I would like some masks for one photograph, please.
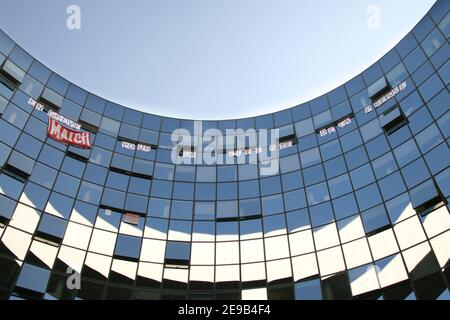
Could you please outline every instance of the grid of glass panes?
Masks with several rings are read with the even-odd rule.
[[[265,165],[262,161],[219,165],[173,165],[171,158],[171,132],[179,127],[194,132],[194,122],[145,114],[104,100],[72,84],[46,68],[0,32],[0,62],[5,70],[21,81],[14,89],[0,82],[0,246],[0,267],[4,275],[0,280],[0,297],[62,299],[136,298],[141,299],[177,298],[261,298],[278,299],[406,298],[413,299],[448,298],[450,225],[448,206],[443,206],[422,217],[413,208],[439,193],[447,203],[450,196],[449,148],[450,116],[448,100],[450,15],[447,2],[440,0],[402,41],[375,64],[342,86],[305,104],[272,114],[246,119],[202,122],[203,132],[209,129],[278,129],[287,136],[295,134],[298,143],[280,151],[278,175],[261,175],[260,168]],[[47,115],[29,105],[29,98],[38,99],[43,95],[59,108],[59,114],[92,127],[92,150],[82,150],[60,144],[46,137]],[[368,114],[364,108],[370,103],[369,93],[383,78],[392,88],[405,81],[407,88]],[[408,122],[390,135],[382,130],[378,117],[397,104]],[[64,285],[71,272],[82,273],[81,290],[70,290]],[[121,148],[123,140],[155,146],[150,152]],[[351,123],[325,135],[318,133],[350,115]],[[29,177],[23,181],[11,175],[11,166]],[[138,213],[136,224],[125,220],[124,212]]]

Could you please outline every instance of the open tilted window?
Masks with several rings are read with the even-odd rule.
[[[421,215],[422,217],[435,210],[447,204],[446,200],[441,193],[433,180],[428,180],[411,190],[411,199],[413,207],[417,213]]]
[[[11,91],[14,91],[16,87],[22,83],[23,79],[25,76],[25,72],[12,62],[10,60],[6,60],[2,65],[0,71],[0,83],[1,83],[7,88]]]
[[[54,216],[48,214],[44,214],[41,219],[35,237],[38,240],[43,242],[54,246],[58,246],[62,242],[67,222],[64,220]]]
[[[395,106],[395,107],[390,109],[383,113],[380,117],[380,125],[386,133],[388,135],[390,135],[408,123],[407,119],[401,110],[399,106]]]
[[[383,77],[379,79],[372,84],[367,88],[369,97],[373,102],[377,100],[389,91],[391,88],[385,77],[383,75]]]
[[[50,88],[45,88],[43,92],[39,98],[38,101],[44,105],[44,111],[47,112],[51,110],[55,112],[59,112],[63,99],[64,98],[52,90],[48,89]]]
[[[168,241],[167,244],[164,263],[165,263],[166,267],[177,268],[187,268],[190,262],[190,254],[191,244],[187,242],[182,242]]]
[[[13,178],[23,183],[27,181],[30,175],[30,173],[23,170],[8,163],[8,164],[5,165],[2,172]]]

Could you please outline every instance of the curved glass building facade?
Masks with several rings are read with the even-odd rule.
[[[275,113],[251,118],[217,121],[197,121],[169,118],[144,113],[107,101],[72,84],[34,59],[4,33],[0,33],[0,298],[5,299],[399,299],[449,299],[450,269],[450,221],[448,200],[450,196],[450,103],[448,87],[450,80],[450,17],[448,0],[439,0],[408,35],[371,67],[338,88],[309,102]],[[173,141],[175,129],[181,129],[179,136],[193,136],[190,143]],[[267,129],[278,129],[276,137],[268,142],[260,135]],[[216,149],[210,145],[221,134],[226,143]],[[238,141],[243,135],[245,143],[239,147]]]

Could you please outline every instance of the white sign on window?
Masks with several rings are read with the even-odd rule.
[[[70,119],[65,117],[62,115],[52,110],[47,111],[47,115],[51,118],[68,127],[72,128],[76,130],[81,130],[81,125]],[[28,103],[30,105],[36,109],[37,110],[43,112],[44,110],[44,105],[43,105],[32,98],[29,98]]]
[[[151,146],[142,144],[137,144],[137,145],[133,143],[125,141],[122,141],[121,146],[123,148],[130,150],[136,150],[146,152],[150,152],[151,148]]]
[[[336,126],[334,125],[332,125],[328,127],[320,130],[318,134],[322,137],[328,135],[326,134],[331,134],[336,132]],[[342,120],[337,123],[337,127],[342,128],[343,128],[348,125],[351,124],[351,117],[348,117]]]
[[[405,80],[403,82],[399,84],[377,100],[372,104],[367,105],[364,109],[364,110],[366,114],[370,112],[375,108],[377,108],[386,102],[391,99],[406,88],[407,84]]]

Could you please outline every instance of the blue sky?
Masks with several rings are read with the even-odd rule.
[[[331,90],[359,73],[376,61],[406,35],[435,2],[434,0],[339,0],[190,0],[95,0],[72,1],[60,0],[2,0],[0,15],[0,27],[34,57],[70,81],[98,95],[125,106],[156,114],[193,119],[228,119],[259,115],[284,109],[305,102]],[[67,6],[77,4],[81,11],[81,30],[71,30],[66,27]]]

